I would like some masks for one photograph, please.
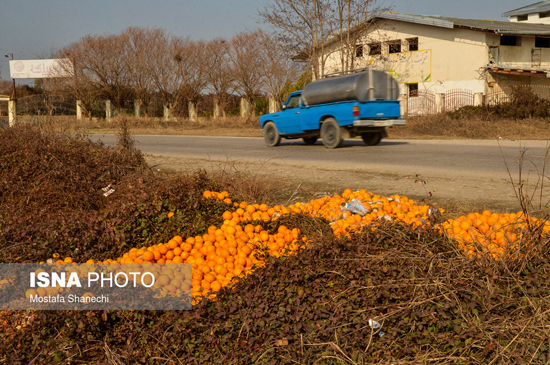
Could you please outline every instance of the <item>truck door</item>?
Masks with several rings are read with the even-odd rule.
[[[301,95],[294,95],[289,98],[286,104],[284,109],[280,113],[279,122],[277,126],[279,133],[284,134],[301,133],[300,123],[301,111]]]

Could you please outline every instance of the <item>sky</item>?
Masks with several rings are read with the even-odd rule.
[[[132,26],[163,28],[172,34],[198,40],[210,40],[218,37],[229,38],[238,33],[253,30],[259,27],[268,30],[268,26],[259,22],[258,12],[274,0],[0,0],[0,79],[9,79],[9,61],[3,56],[13,52],[13,58],[25,60],[50,57],[53,52],[88,35],[119,34],[125,29]],[[504,20],[502,13],[538,2],[538,0],[377,0],[379,5],[397,12],[411,14],[434,15],[481,19]],[[17,83],[25,83],[29,80],[20,79]]]

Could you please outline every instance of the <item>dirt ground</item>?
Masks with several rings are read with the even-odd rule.
[[[388,196],[396,194],[434,204],[448,211],[451,216],[456,216],[486,209],[497,212],[516,212],[521,209],[517,198],[509,181],[499,180],[476,180],[471,177],[451,176],[419,176],[392,174],[383,174],[376,172],[336,169],[313,169],[307,166],[271,163],[232,162],[147,155],[147,161],[154,169],[184,171],[190,172],[203,169],[210,173],[237,172],[249,174],[252,178],[258,177],[272,186],[281,203],[300,201],[307,201],[318,196],[340,194],[347,188],[354,190],[366,189],[374,193]]]

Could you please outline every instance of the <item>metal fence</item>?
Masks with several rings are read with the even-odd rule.
[[[454,89],[452,90],[448,90],[444,95],[444,111],[452,111],[465,106],[473,106],[475,101],[474,93],[470,90],[458,89]]]
[[[410,93],[405,99],[407,114],[412,116],[435,114],[439,112],[452,111],[465,106],[476,106],[475,94],[472,90],[458,89],[447,90],[444,94],[437,94],[431,91],[416,90]],[[513,88],[513,86],[507,87],[490,88],[487,94],[482,96],[478,103],[485,105],[495,105],[503,103],[510,102]],[[529,89],[536,95],[542,98],[550,100],[550,86],[536,85],[516,85],[519,87]]]
[[[430,91],[414,90],[408,97],[406,101],[407,105],[407,114],[415,116],[417,115],[421,115],[436,114],[437,112],[435,98],[435,94]]]

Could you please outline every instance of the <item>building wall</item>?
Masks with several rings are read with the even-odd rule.
[[[377,28],[371,27],[361,39],[360,43],[364,45],[366,54],[368,50],[365,46],[370,43],[379,41],[383,43],[381,56],[371,56],[367,54],[356,60],[355,68],[370,66],[390,72],[403,86],[407,84],[418,84],[418,89],[428,89],[435,92],[441,92],[455,88],[469,89],[475,92],[485,92],[485,80],[481,79],[478,69],[488,64],[489,56],[485,33],[466,30],[443,28],[405,22],[382,20],[377,23]],[[400,40],[403,49],[407,49],[405,39],[418,37],[418,51],[388,54],[388,42]],[[334,52],[326,61],[326,73],[338,71],[340,67],[339,54]],[[407,88],[403,87],[405,93]]]
[[[534,13],[532,14],[528,14],[527,16],[527,20],[518,20],[517,16],[510,17],[509,20],[512,22],[529,23],[550,24],[550,17],[546,16],[540,17],[540,13]]]
[[[505,67],[529,69],[537,69],[546,70],[550,68],[550,48],[539,48],[535,47],[535,37],[529,36],[521,36],[520,46],[504,46],[500,45],[500,35],[496,34],[487,34],[487,44],[491,47],[498,47],[498,55],[497,66]]]

